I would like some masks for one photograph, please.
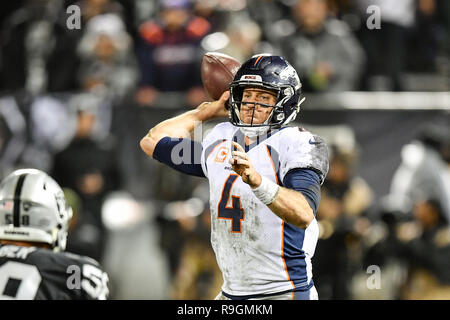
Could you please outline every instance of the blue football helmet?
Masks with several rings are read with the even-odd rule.
[[[247,134],[259,135],[264,133],[271,129],[277,129],[295,119],[300,109],[300,105],[304,100],[301,94],[301,83],[296,71],[283,57],[274,55],[264,54],[258,54],[251,58],[242,65],[236,74],[233,81],[230,85],[230,97],[229,101],[230,109],[230,121],[233,125],[241,127],[242,131]],[[258,103],[259,106],[273,108],[267,120],[261,124],[247,123],[243,123],[240,118],[240,111],[244,89],[250,87],[257,87],[272,91],[276,94],[276,104],[272,106]]]

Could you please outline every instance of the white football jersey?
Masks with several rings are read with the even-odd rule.
[[[216,125],[202,142],[203,148],[201,162],[205,176],[209,179],[211,219],[211,241],[224,281],[222,289],[226,294],[239,296],[277,293],[311,285],[312,275],[311,259],[314,253],[319,233],[317,221],[313,220],[306,230],[296,227],[285,222],[274,213],[255,196],[248,185],[233,171],[229,161],[232,149],[231,141],[234,140],[244,147],[244,136],[238,128],[227,122]],[[257,172],[281,185],[285,175],[293,168],[312,168],[319,174],[322,183],[328,171],[328,151],[325,143],[319,137],[295,127],[285,127],[259,139],[245,149]]]

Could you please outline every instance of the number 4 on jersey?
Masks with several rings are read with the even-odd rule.
[[[240,197],[236,196],[232,196],[232,207],[228,207],[227,204],[230,196],[230,192],[233,185],[236,180],[239,176],[235,174],[231,174],[227,179],[224,185],[220,201],[218,205],[218,217],[224,219],[231,219],[231,233],[241,233],[241,221],[244,220],[244,211],[241,207]]]

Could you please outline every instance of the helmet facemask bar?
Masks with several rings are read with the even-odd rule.
[[[275,86],[268,83],[257,83],[249,81],[235,81],[230,84],[230,118],[233,125],[240,127],[259,127],[278,128],[282,126],[286,120],[283,109],[286,102],[293,97],[293,91],[290,85],[281,85]],[[245,104],[252,104],[254,105],[251,123],[244,123],[240,118],[240,108],[243,103],[242,100],[244,89],[249,87],[262,88],[276,93],[276,105],[267,105],[263,103],[253,102],[245,102]],[[254,124],[253,122],[256,105],[260,105],[262,107],[269,107],[273,108],[272,111],[266,120],[260,124]]]
[[[235,113],[236,111],[236,116],[239,120],[239,124],[236,126],[245,127],[263,127],[268,126],[273,115],[273,109],[271,112],[268,117],[263,123],[259,124],[253,124],[256,107],[259,106],[265,108],[275,108],[275,106],[256,102],[245,102],[239,101],[235,103],[235,106],[233,106],[234,110]],[[240,118],[240,108],[242,104],[251,105],[253,105],[252,111],[251,122],[249,123],[244,123]]]

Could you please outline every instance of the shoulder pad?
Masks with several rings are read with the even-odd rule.
[[[328,172],[329,166],[329,154],[327,145],[323,139],[315,134],[311,134],[312,137],[308,139],[308,144],[313,146],[310,151],[312,169],[319,170],[322,175],[321,177],[321,183],[323,182]]]
[[[99,267],[100,265],[96,260],[87,256],[81,256],[73,253],[67,252],[61,252],[61,254],[72,260],[76,260],[81,263],[89,263],[95,266]]]
[[[281,131],[282,136],[279,141],[286,146],[279,149],[286,154],[284,156],[286,162],[282,174],[281,172],[282,178],[290,169],[297,168],[308,168],[316,171],[319,175],[321,184],[324,181],[329,169],[329,154],[327,145],[324,140],[320,137],[307,131],[302,128],[292,127]]]

